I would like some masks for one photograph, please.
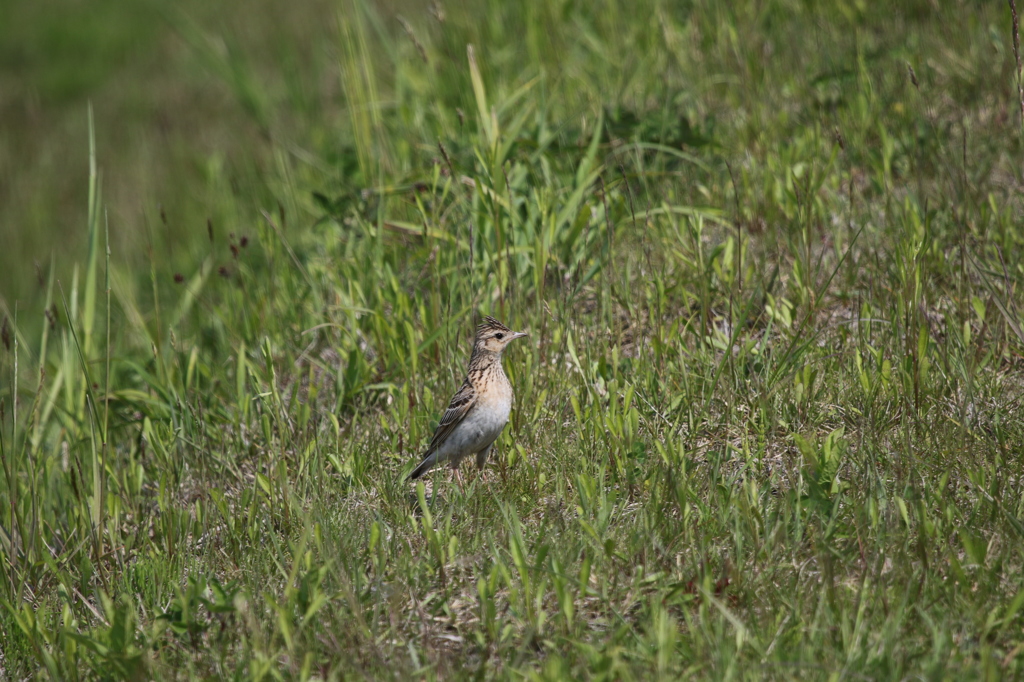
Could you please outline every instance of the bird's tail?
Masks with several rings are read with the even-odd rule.
[[[408,479],[416,479],[421,477],[429,471],[437,462],[437,457],[436,453],[428,453],[423,459],[419,465],[409,474]]]

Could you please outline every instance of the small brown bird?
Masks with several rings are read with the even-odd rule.
[[[503,370],[501,360],[503,351],[512,340],[528,335],[524,332],[515,332],[489,315],[478,327],[465,380],[446,410],[419,465],[408,476],[413,479],[421,477],[436,464],[447,462],[458,475],[458,466],[463,458],[475,454],[478,467],[482,470],[493,444],[507,423],[513,399],[513,389]]]

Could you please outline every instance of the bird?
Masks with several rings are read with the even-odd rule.
[[[420,462],[407,478],[414,479],[421,477],[437,464],[448,463],[462,484],[457,467],[466,456],[475,455],[478,468],[482,470],[493,445],[507,423],[513,400],[513,389],[504,372],[501,361],[503,352],[513,340],[528,336],[526,332],[514,331],[493,317],[487,316],[478,326],[465,378],[459,390],[455,393],[442,417]]]

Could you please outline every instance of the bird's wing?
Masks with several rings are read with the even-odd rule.
[[[440,422],[431,440],[428,452],[435,450],[455,429],[476,402],[477,395],[473,386],[467,378],[461,387],[453,397]]]

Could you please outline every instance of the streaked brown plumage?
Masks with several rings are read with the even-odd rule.
[[[482,469],[492,446],[507,422],[513,398],[513,389],[503,370],[501,359],[505,347],[514,339],[527,336],[525,332],[514,332],[496,319],[488,316],[478,327],[472,353],[464,382],[450,402],[419,465],[408,476],[414,479],[420,477],[436,464],[447,462],[456,471],[462,459],[475,454],[478,467]]]

